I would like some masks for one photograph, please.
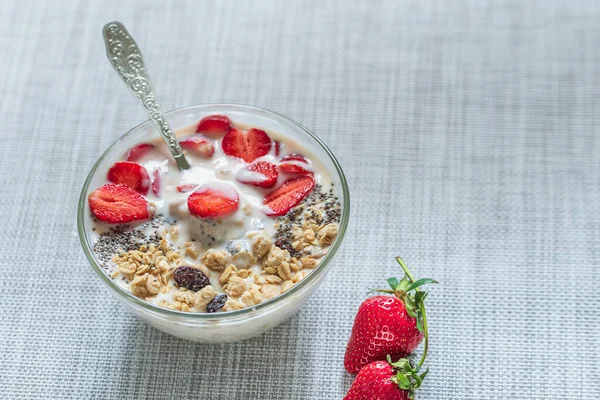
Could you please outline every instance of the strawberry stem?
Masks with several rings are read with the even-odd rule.
[[[425,302],[421,301],[419,307],[420,305],[421,314],[423,322],[424,347],[422,354],[417,366],[419,368],[422,366],[426,358],[428,351],[428,328],[424,303]]]
[[[418,305],[422,319],[422,324],[424,339],[424,347],[422,355],[417,365],[417,369],[420,369],[424,362],[426,358],[428,350],[428,328],[424,303],[423,298],[418,299]],[[416,281],[413,276],[403,261],[400,257],[396,257],[396,260],[403,270],[405,274],[412,284]],[[419,288],[414,288],[415,292],[419,292]]]

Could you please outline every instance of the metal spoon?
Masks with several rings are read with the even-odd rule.
[[[120,22],[113,21],[106,24],[103,29],[103,33],[108,59],[126,84],[141,102],[147,114],[156,126],[180,169],[185,170],[190,167],[177,140],[163,114],[159,105],[156,101],[154,92],[145,69],[145,63],[141,52],[137,44],[126,29]]]

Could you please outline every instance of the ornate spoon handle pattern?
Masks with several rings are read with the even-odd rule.
[[[126,84],[140,101],[149,117],[155,124],[178,165],[179,169],[189,169],[189,165],[175,136],[164,116],[159,105],[156,101],[155,95],[146,71],[143,56],[137,44],[123,25],[119,22],[113,21],[104,26],[103,33],[108,59]]]

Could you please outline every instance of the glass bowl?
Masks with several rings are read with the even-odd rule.
[[[142,123],[125,134],[111,145],[100,157],[91,170],[83,186],[79,200],[77,221],[80,241],[85,254],[94,271],[115,297],[137,316],[159,330],[184,339],[201,342],[234,342],[258,335],[278,325],[297,312],[322,282],[343,240],[347,227],[350,208],[348,186],[342,170],[334,155],[318,137],[303,126],[284,116],[268,110],[244,105],[215,104],[193,106],[172,111],[166,114],[173,129],[185,127],[195,123],[205,116],[212,114],[225,114],[236,122],[277,132],[283,136],[292,138],[297,143],[310,149],[330,172],[332,181],[341,190],[340,199],[342,210],[339,232],[326,255],[315,269],[302,280],[286,292],[255,306],[233,311],[214,313],[191,313],[166,309],[137,298],[114,282],[101,267],[94,253],[90,242],[91,224],[90,212],[87,198],[90,192],[105,183],[105,173],[114,162],[121,159],[126,150],[157,135],[151,120]]]

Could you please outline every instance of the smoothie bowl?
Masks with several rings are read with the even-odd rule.
[[[250,338],[276,326],[299,310],[321,283],[344,237],[349,218],[349,194],[344,174],[332,153],[314,134],[288,118],[264,109],[239,105],[204,105],[180,109],[166,114],[192,168],[180,171],[148,120],[121,137],[99,158],[86,179],[78,204],[78,227],[81,244],[92,267],[111,292],[136,315],[158,329],[183,339],[205,342],[229,342]]]

